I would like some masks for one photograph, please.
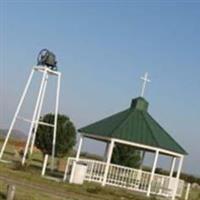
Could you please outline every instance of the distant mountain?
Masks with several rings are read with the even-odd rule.
[[[22,139],[26,138],[26,137],[25,133],[20,130],[16,129],[13,129],[12,134],[11,132],[11,137],[17,139]],[[8,131],[8,129],[0,129],[0,137],[5,137],[7,135]]]

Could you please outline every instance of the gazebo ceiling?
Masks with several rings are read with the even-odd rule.
[[[132,100],[130,108],[99,121],[80,129],[79,128],[79,132],[86,133],[89,135],[99,136],[109,138],[113,138],[127,141],[141,144],[153,147],[155,147],[175,152],[181,154],[187,154],[187,152],[167,133],[151,116],[148,112],[148,103],[143,97],[139,97]]]

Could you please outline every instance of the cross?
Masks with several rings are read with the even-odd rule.
[[[145,96],[144,95],[145,90],[146,86],[147,81],[148,82],[152,82],[150,81],[152,80],[148,79],[148,73],[146,72],[143,78],[142,76],[141,79],[142,80],[144,81],[142,86],[141,97]]]

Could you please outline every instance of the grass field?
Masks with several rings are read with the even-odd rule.
[[[14,199],[19,200],[40,200],[40,199],[44,200],[48,200],[55,199],[55,200],[59,199],[61,200],[61,198],[58,198],[54,196],[53,199],[51,195],[45,194],[41,192],[36,191],[38,190],[28,189],[26,187],[26,189],[18,187],[17,186],[16,194],[16,198]],[[6,192],[5,192],[7,189],[7,184],[5,182],[1,181],[0,182],[0,200],[5,200],[6,198]],[[64,198],[62,199],[64,200]]]
[[[0,163],[0,200],[6,200],[6,195],[7,185],[12,184],[16,185],[16,200],[145,200],[156,199],[155,197],[147,198],[139,194],[129,191],[117,188],[109,187],[102,188],[100,185],[92,183],[86,183],[81,186],[69,184],[61,182],[57,182],[45,179],[40,177],[42,162],[42,155],[37,151],[33,156],[31,161],[29,162],[29,166],[24,168],[20,167],[17,162],[10,164],[6,164]],[[13,158],[14,147],[13,143],[7,147],[4,159],[9,159]],[[189,200],[200,200],[200,191],[194,190],[191,193]],[[1,142],[0,145],[1,148]]]
[[[58,199],[63,200],[61,199],[78,200],[87,200],[91,199],[98,200],[119,200],[117,199],[128,200],[132,199],[135,200],[142,200],[146,198],[128,191],[116,188],[111,188],[109,187],[103,188],[97,184],[87,183],[82,186],[68,184],[60,182],[59,183],[45,179],[40,177],[40,173],[36,170],[31,168],[24,170],[16,170],[15,167],[16,166],[4,164],[0,164],[0,169],[2,176],[6,177],[6,181],[0,181],[0,191],[1,197],[5,197],[6,188],[7,184],[12,183],[11,179],[21,183],[18,185],[16,185],[17,189],[17,200],[43,200],[50,199],[48,200]],[[37,189],[28,187],[26,186],[30,183],[40,187],[41,191]],[[64,197],[56,197],[58,193],[60,195]],[[22,182],[24,186],[21,186]],[[49,193],[52,192],[54,193]]]

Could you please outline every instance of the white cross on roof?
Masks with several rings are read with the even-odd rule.
[[[150,78],[149,80],[148,77],[148,72],[146,72],[144,76],[145,77],[141,77],[141,80],[143,80],[142,90],[141,93],[141,97],[144,97],[145,87],[146,89],[146,84],[147,82],[151,82]]]

